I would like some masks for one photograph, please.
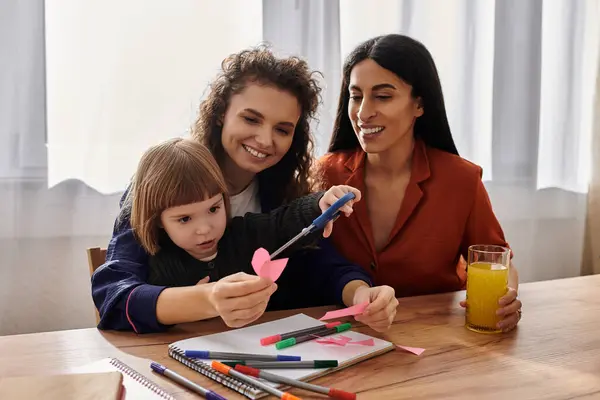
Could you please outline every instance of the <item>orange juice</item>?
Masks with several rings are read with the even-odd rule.
[[[509,268],[504,265],[485,262],[475,262],[468,265],[467,272],[467,283],[466,298],[467,302],[466,319],[466,327],[476,332],[493,333],[502,332],[497,327],[498,322],[503,318],[496,315],[499,306],[498,301],[507,291]]]

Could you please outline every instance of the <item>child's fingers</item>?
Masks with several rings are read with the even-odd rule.
[[[268,301],[264,301],[257,304],[250,308],[242,309],[237,309],[229,313],[229,318],[235,320],[244,320],[250,322],[255,319],[263,313],[266,308],[267,302]]]
[[[198,281],[196,285],[199,285],[204,284],[209,282],[210,278],[210,276],[207,276]]]
[[[220,298],[241,298],[256,293],[268,291],[273,283],[270,279],[259,277],[256,279],[233,282],[227,282],[222,284],[215,288],[215,290]]]

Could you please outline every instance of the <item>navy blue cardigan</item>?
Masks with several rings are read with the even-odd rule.
[[[169,327],[159,323],[156,314],[156,305],[159,294],[167,287],[147,284],[148,270],[148,255],[137,241],[131,228],[129,219],[116,220],[107,251],[106,262],[96,270],[91,279],[92,297],[100,315],[99,329],[134,330],[138,333],[145,333],[163,331]],[[360,266],[352,264],[340,256],[328,240],[324,239],[319,244],[319,249],[303,250],[294,254],[289,260],[286,268],[278,280],[278,290],[271,296],[267,310],[281,310],[334,304],[341,305],[343,287],[352,280],[362,280],[372,285],[369,275]],[[260,188],[268,185],[260,185],[259,190],[263,212],[276,208],[267,201],[272,197]],[[122,206],[126,193],[121,200]]]

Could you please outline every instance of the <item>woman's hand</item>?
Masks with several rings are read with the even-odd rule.
[[[269,279],[241,272],[225,277],[214,284],[210,296],[210,301],[227,326],[235,328],[244,326],[256,320],[264,313],[271,295],[277,290],[277,285]]]
[[[395,317],[397,307],[399,303],[395,296],[395,290],[391,287],[386,285],[373,287],[362,286],[356,289],[353,301],[354,305],[363,303],[367,301],[370,303],[362,314],[355,316],[355,320],[367,325],[378,332],[386,331],[391,325]]]
[[[499,307],[496,313],[498,316],[502,316],[502,320],[496,326],[504,332],[508,332],[514,329],[517,325],[521,318],[521,312],[522,302],[517,298],[518,294],[516,289],[509,287],[507,292],[499,301]],[[466,307],[466,301],[464,300],[460,302],[461,307]]]
[[[355,194],[355,199],[349,201],[340,208],[340,212],[344,213],[346,217],[350,216],[353,211],[353,204],[361,200],[361,192],[357,189],[353,187],[345,185],[340,185],[336,186],[333,186],[320,198],[319,205],[323,213],[338,200],[348,193],[351,192]],[[329,221],[325,226],[323,236],[325,237],[329,237],[332,231],[333,225],[333,221]]]

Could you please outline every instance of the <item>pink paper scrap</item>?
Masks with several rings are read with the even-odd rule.
[[[406,346],[396,345],[397,347],[398,348],[409,352],[414,354],[418,356],[419,356],[426,350],[423,348],[419,348]]]
[[[345,336],[340,336],[337,338],[325,338],[316,340],[317,343],[322,344],[332,344],[340,346],[353,345],[374,346],[374,341],[372,338],[370,339],[358,341],[354,341],[350,338]]]
[[[274,282],[279,278],[285,268],[287,264],[288,258],[274,260],[270,260],[270,255],[268,251],[264,248],[260,248],[255,251],[251,263],[254,270],[258,276],[269,278]]]
[[[331,311],[327,312],[324,316],[319,319],[321,320],[325,320],[343,317],[346,316],[353,316],[362,314],[369,304],[369,301],[363,303],[352,306],[344,309]]]
[[[346,344],[354,345],[373,346],[375,345],[374,340],[373,338],[365,340],[357,341],[351,341]]]
[[[345,346],[346,345],[346,341],[339,339],[329,338],[325,338],[323,339],[319,339],[315,341],[316,343],[323,344],[329,344],[341,346]]]

